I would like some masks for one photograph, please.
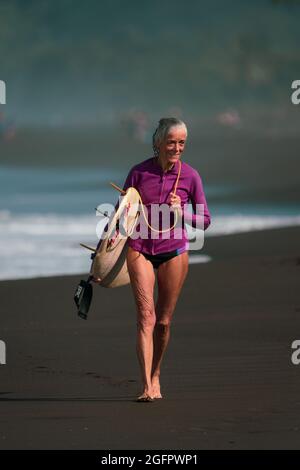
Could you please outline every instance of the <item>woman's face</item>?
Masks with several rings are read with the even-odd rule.
[[[165,163],[174,164],[180,159],[181,155],[184,150],[187,136],[186,131],[184,127],[177,126],[170,129],[166,139],[159,147],[159,158],[163,160]]]

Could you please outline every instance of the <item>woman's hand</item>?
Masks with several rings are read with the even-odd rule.
[[[172,207],[173,208],[178,210],[181,215],[182,213],[181,202],[181,198],[173,192],[171,192],[170,203]]]

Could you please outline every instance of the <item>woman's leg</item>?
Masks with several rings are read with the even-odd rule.
[[[188,252],[184,252],[159,266],[157,274],[158,288],[158,297],[155,310],[156,312],[156,323],[154,331],[154,348],[152,370],[152,390],[155,398],[162,398],[160,391],[160,372],[162,359],[170,338],[170,327],[171,321],[182,286],[188,272]]]
[[[153,334],[154,326],[156,321],[154,299],[153,299],[155,279],[154,269],[151,263],[140,253],[129,247],[127,254],[127,264],[133,292],[137,309],[137,354],[140,365],[143,385],[143,392],[140,398],[149,396],[152,397],[152,391],[151,374],[153,355]]]

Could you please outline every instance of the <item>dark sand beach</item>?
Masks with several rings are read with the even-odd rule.
[[[135,349],[135,308],[130,286],[112,290],[96,287],[88,320],[84,321],[77,316],[72,296],[81,275],[1,282],[1,323],[0,338],[7,343],[7,365],[0,365],[0,449],[287,449],[300,448],[300,367],[291,363],[291,343],[300,337],[300,308],[299,287],[300,265],[300,227],[265,231],[206,239],[203,253],[212,256],[213,262],[191,266],[173,320],[171,341],[164,360],[162,375],[162,391],[164,398],[153,403],[135,403],[135,398],[140,391],[139,372]]]

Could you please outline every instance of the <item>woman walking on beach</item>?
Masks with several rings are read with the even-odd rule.
[[[153,204],[168,204],[174,218],[175,211],[180,215],[181,223],[179,227],[170,222],[168,235],[157,230],[155,237],[148,225],[148,237],[128,238],[127,264],[137,311],[137,354],[141,370],[143,388],[142,393],[137,400],[149,402],[162,397],[160,387],[161,363],[170,338],[170,327],[172,318],[179,295],[188,272],[188,254],[189,244],[183,221],[195,227],[201,226],[204,231],[210,224],[210,216],[200,176],[196,170],[181,160],[187,137],[187,129],[184,122],[175,118],[165,118],[160,120],[158,126],[153,135],[153,144],[154,156],[134,166],[130,171],[122,188],[135,187],[139,192],[149,215]],[[155,269],[157,273],[158,298],[155,305],[154,299]],[[184,204],[192,203],[194,213],[185,212]],[[195,213],[197,204],[202,204],[203,211],[200,215]]]

